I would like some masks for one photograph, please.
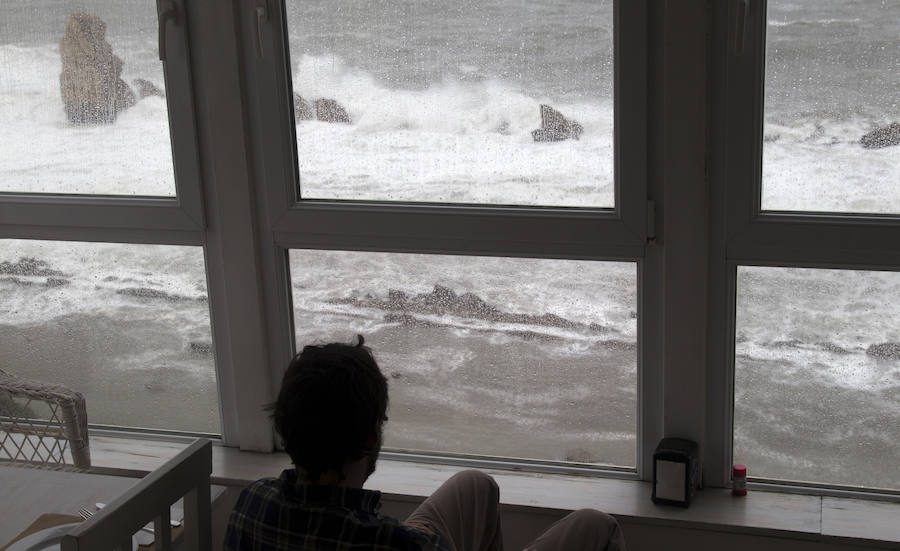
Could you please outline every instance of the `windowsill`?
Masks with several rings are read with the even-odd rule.
[[[650,499],[651,484],[639,481],[499,471],[489,471],[501,487],[501,501],[506,509],[564,511],[588,507],[598,509],[614,515],[624,523],[665,525],[706,530],[770,536],[817,541],[840,541],[877,547],[894,547],[900,540],[900,503],[881,502],[842,498],[755,491],[742,498],[733,497],[727,489],[706,489],[697,493],[689,509],[653,504]],[[92,463],[97,471],[130,476],[142,476],[160,465],[183,448],[186,443],[103,436],[91,436]],[[440,484],[461,467],[382,460],[366,487],[381,489],[386,498],[401,501],[417,501],[433,492]],[[213,446],[213,484],[241,487],[258,478],[278,475],[282,469],[290,467],[289,457],[282,453],[269,454],[245,452],[222,446]]]

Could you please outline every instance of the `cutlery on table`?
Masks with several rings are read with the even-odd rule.
[[[78,512],[81,517],[86,520],[92,517],[96,513],[85,507],[81,507]],[[149,532],[150,534],[154,534],[153,529],[145,526],[140,529],[143,531]]]

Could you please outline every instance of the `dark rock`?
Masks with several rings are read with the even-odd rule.
[[[105,39],[106,25],[99,17],[85,13],[76,13],[69,16],[65,32],[60,42],[60,52],[61,58],[60,91],[66,114],[70,122],[80,124],[97,124],[114,122],[118,114],[135,103],[134,93],[120,77],[123,63],[121,59],[114,55],[111,46]]]
[[[869,346],[866,351],[867,355],[883,360],[896,360],[900,359],[900,343],[888,342],[884,343],[874,344]]]
[[[595,333],[604,334],[609,333],[613,331],[612,329],[606,326],[593,322],[589,324],[589,330]]]
[[[875,149],[891,146],[900,145],[900,123],[894,122],[887,126],[878,128],[866,134],[860,138],[860,143],[864,148]]]
[[[124,288],[116,291],[117,294],[139,298],[162,299],[167,301],[176,302],[191,300],[189,298],[180,295],[172,294],[160,290],[144,287],[134,287],[130,288]]]
[[[387,306],[389,309],[402,310],[407,308],[408,295],[402,291],[399,290],[389,289],[388,294]]]
[[[842,347],[833,343],[825,342],[818,344],[826,351],[834,354],[845,355],[851,352]]]
[[[536,130],[532,131],[532,136],[535,142],[547,142],[560,141],[572,138],[577,140],[583,132],[583,127],[577,122],[568,119],[558,111],[547,105],[540,105],[541,119],[541,128]]]
[[[304,99],[299,94],[295,93],[293,95],[293,102],[295,121],[308,120],[313,120],[315,117],[312,104]]]
[[[348,124],[351,122],[348,113],[339,103],[334,100],[325,98],[315,100],[314,106],[317,120],[325,122],[336,123],[344,123]]]
[[[383,318],[386,323],[398,323],[404,327],[427,328],[434,328],[441,327],[441,325],[428,321],[406,313],[388,313]]]
[[[507,334],[518,337],[526,341],[551,342],[558,342],[564,340],[560,337],[540,332],[525,330],[515,330],[507,332]]]
[[[23,286],[30,286],[34,285],[34,282],[30,280],[24,280],[20,278],[16,277],[5,277],[0,279],[0,281],[8,282],[16,285]]]
[[[155,96],[164,98],[165,94],[153,83],[145,79],[138,78],[132,81],[137,93],[138,99],[143,99],[151,96]]]
[[[636,343],[632,342],[617,340],[610,340],[606,341],[602,341],[601,345],[610,350],[625,351],[632,351],[636,350]]]
[[[505,312],[487,302],[476,294],[469,292],[459,295],[451,288],[436,284],[430,293],[422,293],[412,296],[399,290],[389,289],[387,299],[382,299],[368,295],[361,298],[356,291],[349,297],[331,299],[327,302],[334,304],[347,304],[360,307],[378,309],[388,311],[383,320],[411,327],[443,327],[445,326],[418,317],[413,314],[448,315],[484,320],[496,323],[521,324],[545,327],[555,327],[600,333],[615,333],[615,330],[595,323],[589,324],[576,322],[551,313],[537,315],[520,313]],[[558,340],[558,337],[535,331],[501,329],[502,332],[518,336],[526,340]],[[613,344],[613,348],[626,345]]]
[[[191,353],[201,355],[208,355],[212,353],[212,343],[200,342],[193,341],[189,343],[188,350]]]
[[[49,277],[45,283],[45,287],[58,287],[67,285],[71,284],[69,280],[61,278],[57,278]]]
[[[7,261],[0,262],[0,274],[27,276],[65,276],[63,272],[56,270],[50,268],[48,262],[30,257],[22,257],[15,264]]]

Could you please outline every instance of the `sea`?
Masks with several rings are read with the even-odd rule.
[[[613,67],[612,0],[577,1],[497,0],[288,1],[286,7],[293,91],[308,100],[331,98],[346,108],[351,124],[296,120],[301,195],[310,198],[590,207],[613,207]],[[290,251],[291,283],[298,346],[365,336],[389,379],[392,399],[385,446],[394,449],[635,467],[637,442],[637,265],[629,263],[323,251]],[[748,464],[750,476],[900,489],[900,294],[900,278],[891,272],[743,267],[738,272],[735,378],[735,461]],[[70,384],[86,394],[92,423],[215,433],[221,431],[202,248],[5,240],[0,241],[0,363],[26,376]],[[771,0],[768,11],[762,202],[764,209],[891,214],[900,212],[900,146],[865,150],[858,141],[866,133],[900,119],[900,1],[896,0]],[[65,119],[59,92],[59,43],[70,12],[85,11],[103,17],[112,49],[123,61],[122,80],[146,79],[165,91],[153,2],[0,0],[0,192],[174,196],[166,99],[146,96],[107,126],[72,126]],[[548,105],[585,128],[579,139],[537,144],[530,133],[541,126],[540,105]]]

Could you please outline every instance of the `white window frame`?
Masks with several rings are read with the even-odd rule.
[[[187,22],[201,20],[192,5],[193,15],[188,14],[185,0],[158,0],[157,15],[168,9],[174,9],[176,15],[166,25],[160,37],[165,43],[167,58],[163,63],[176,193],[175,197],[4,192],[0,193],[0,239],[19,239],[197,246],[206,248],[209,230],[205,214],[200,155],[200,128],[197,123],[197,115],[203,113],[195,101],[193,66],[198,62],[191,51]],[[234,424],[222,419],[222,431],[234,433]],[[215,310],[212,302],[222,302],[211,297],[211,308]]]
[[[726,487],[730,482],[733,441],[734,371],[736,277],[738,265],[900,271],[900,252],[896,247],[900,234],[900,216],[893,215],[765,211],[761,209],[766,12],[767,0],[731,0],[715,4],[712,65],[715,76],[712,109],[711,171],[712,181],[711,210],[712,220],[708,386],[707,396],[709,447],[705,456],[707,484]],[[796,487],[807,491],[867,497],[877,493],[848,486],[771,481],[773,486],[786,491]]]
[[[657,300],[657,270],[645,270],[645,253],[653,222],[646,182],[647,6],[645,0],[616,1],[614,5],[615,77],[615,209],[590,208],[514,207],[298,199],[299,182],[284,2],[273,0],[239,4],[246,72],[252,154],[258,193],[256,211],[261,229],[259,242],[269,333],[269,385],[277,389],[284,369],[294,352],[294,333],[288,270],[288,251],[293,248],[518,257],[628,261],[637,263],[638,310],[644,311],[644,302]],[[658,355],[645,355],[641,342],[657,340],[658,325],[649,316],[639,315],[637,462],[635,477],[647,478],[650,467],[649,456],[661,433]]]
[[[168,241],[156,234],[160,232],[173,232],[180,235],[181,239],[197,243],[199,239],[186,237],[191,233],[199,234],[205,227],[198,157],[198,142],[191,76],[190,55],[183,0],[173,4],[180,17],[169,23],[161,36],[166,42],[167,60],[163,61],[176,190],[175,197],[121,196],[68,194],[62,190],[58,193],[30,193],[0,192],[0,229],[3,237],[31,237],[36,232],[46,239],[133,240],[152,242]],[[166,2],[159,2],[158,11],[164,11]],[[116,237],[116,230],[124,230],[122,237]]]

